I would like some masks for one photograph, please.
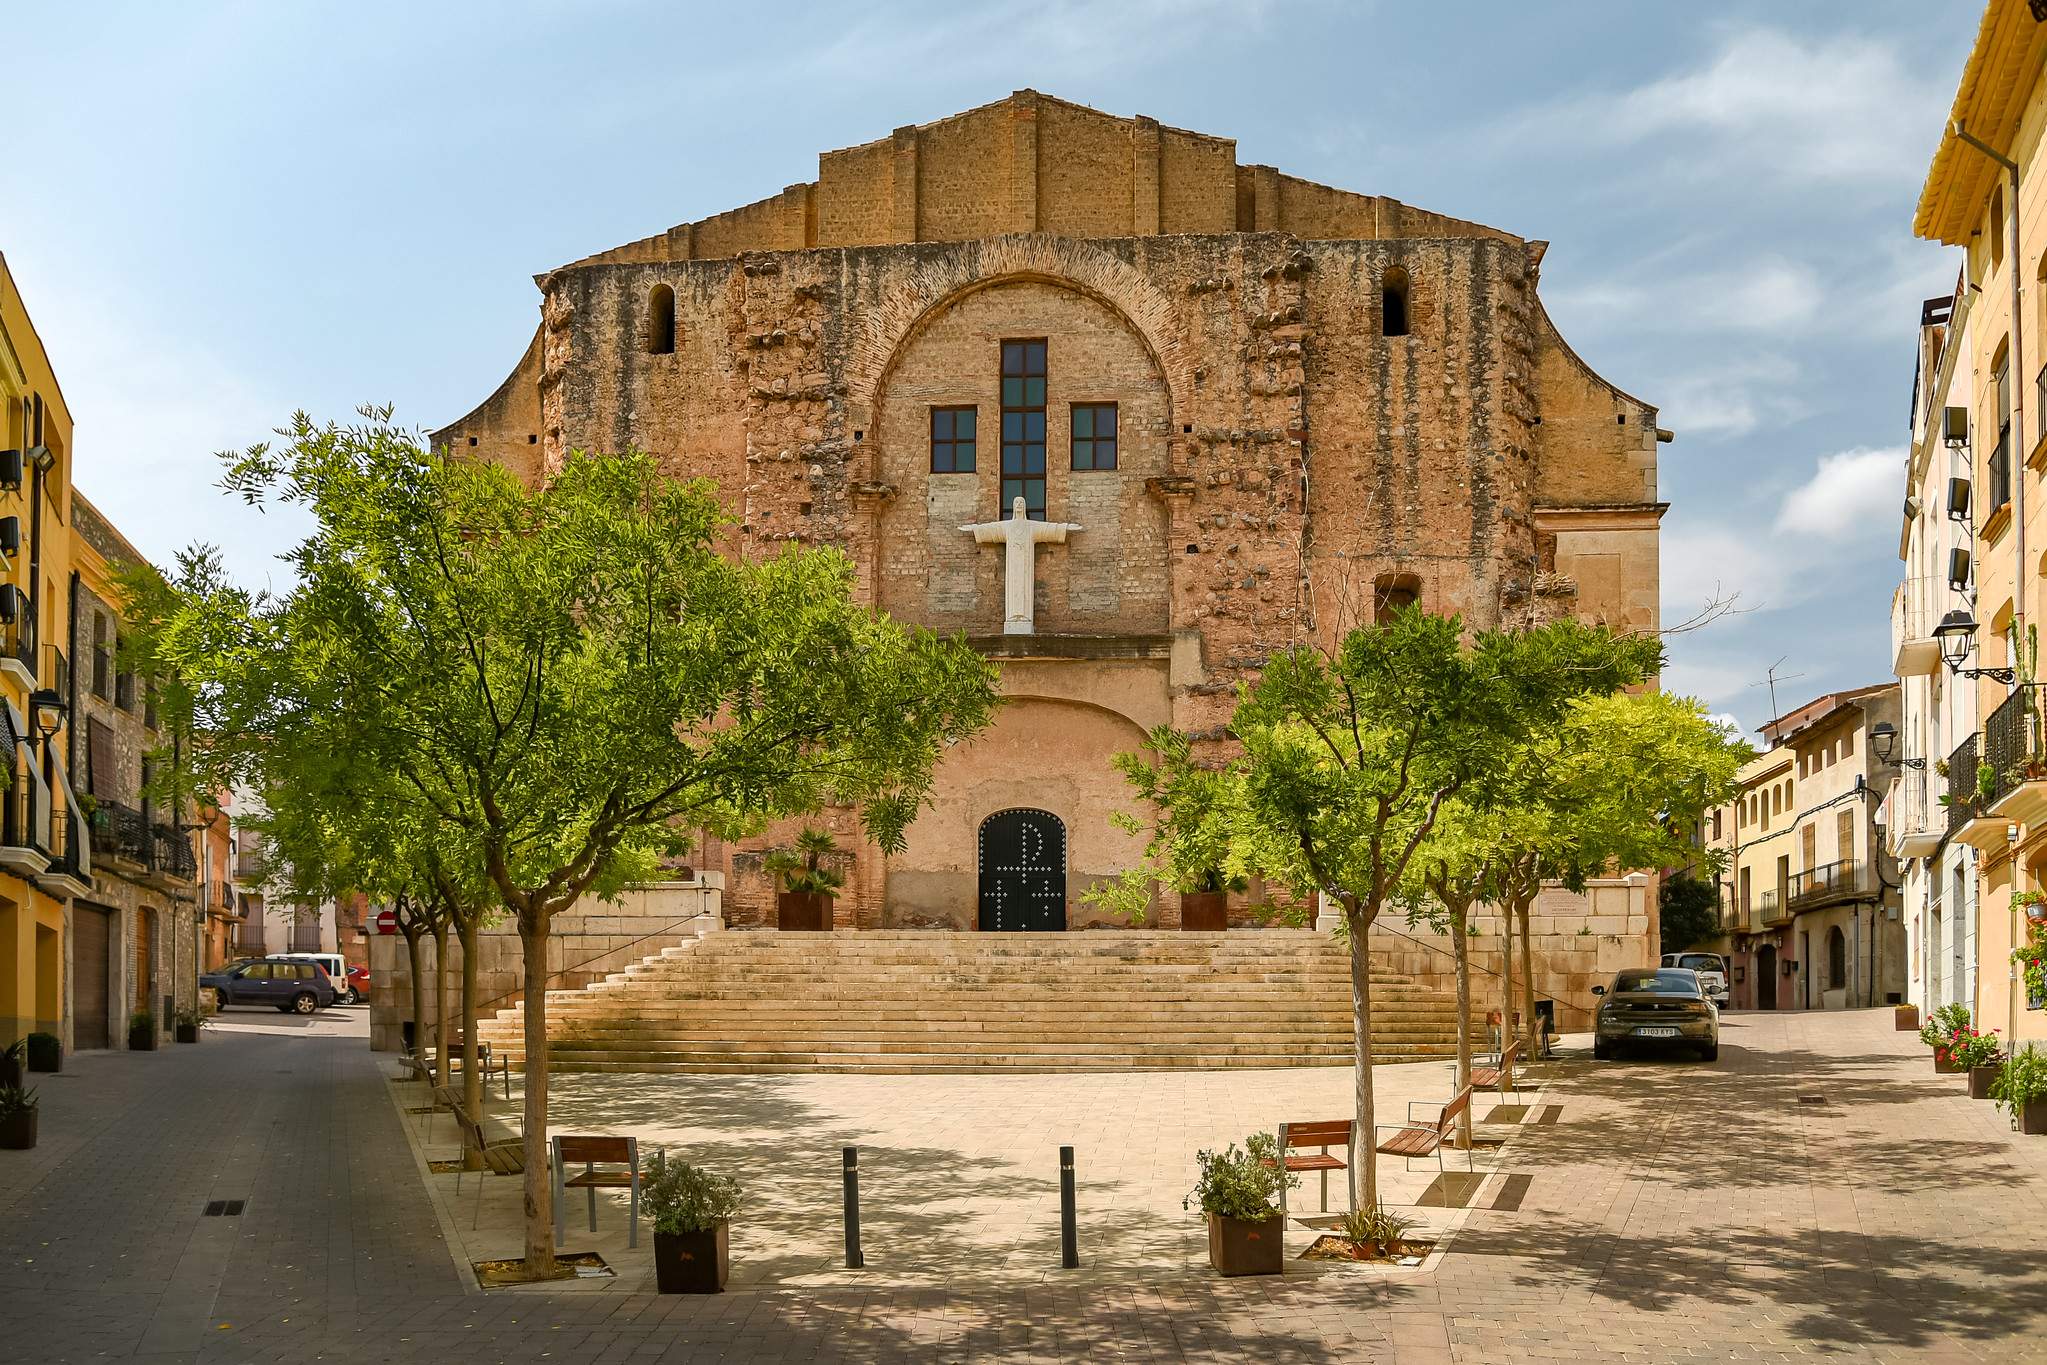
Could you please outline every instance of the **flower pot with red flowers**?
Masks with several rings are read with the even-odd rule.
[[[1955,1074],[1966,1069],[1953,1063],[1950,1054],[1956,1034],[1969,1029],[1971,1018],[1968,1008],[1958,1003],[1950,1003],[1935,1010],[1932,1016],[1919,1030],[1919,1039],[1933,1050],[1934,1069],[1937,1074]]]
[[[1224,1152],[1198,1151],[1199,1174],[1196,1185],[1183,1202],[1183,1208],[1198,1204],[1207,1219],[1211,1266],[1221,1275],[1231,1276],[1284,1273],[1284,1219],[1279,1203],[1283,1190],[1299,1184],[1298,1177],[1284,1169],[1273,1134],[1261,1133],[1248,1136],[1242,1149],[1233,1143]]]
[[[2047,910],[2047,905],[2028,904],[2028,922],[2026,940],[2011,952],[2010,959],[2023,983],[2029,1008],[2037,1008],[2047,1001],[2047,925],[2031,920],[2034,909]]]
[[[2047,1133],[2047,1054],[2034,1044],[2029,1043],[2012,1051],[1992,1083],[1989,1095],[2000,1109],[2009,1115],[2015,1128],[2024,1135]]]
[[[2004,1062],[1996,1029],[1985,1033],[1971,1027],[1956,1031],[1946,1051],[1951,1064],[1958,1071],[1967,1072],[1969,1079],[1968,1086],[1970,1098],[1989,1099],[1991,1086]]]
[[[763,859],[763,867],[778,879],[777,928],[784,931],[829,931],[833,926],[833,895],[844,886],[844,874],[824,861],[839,851],[830,832],[806,825],[797,835],[794,848],[774,850]]]
[[[730,1271],[729,1220],[740,1204],[740,1189],[735,1181],[677,1160],[660,1162],[642,1186],[642,1200],[654,1225],[654,1254],[657,1291],[664,1294],[712,1294],[724,1291]]]

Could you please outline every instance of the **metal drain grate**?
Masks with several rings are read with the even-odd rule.
[[[1825,1106],[1828,1102],[1827,1097],[1823,1095],[1808,1094],[1797,1096],[1797,1103],[1805,1105]]]
[[[204,1207],[202,1216],[211,1217],[237,1217],[242,1215],[247,1201],[241,1199],[209,1201]]]

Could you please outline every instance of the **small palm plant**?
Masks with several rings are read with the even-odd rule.
[[[839,870],[824,863],[823,859],[839,851],[836,841],[828,831],[806,825],[796,836],[793,849],[778,849],[763,858],[763,867],[778,879],[781,890],[795,894],[834,895],[844,886],[844,876]]]

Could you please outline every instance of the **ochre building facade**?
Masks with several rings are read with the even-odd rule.
[[[976,928],[1008,876],[1032,878],[1033,928],[1083,927],[1094,919],[1078,893],[1139,852],[1108,816],[1130,802],[1108,759],[1163,722],[1220,746],[1237,685],[1289,642],[1323,640],[1408,600],[1488,628],[1571,614],[1645,630],[1658,626],[1657,413],[1589,370],[1555,331],[1537,294],[1545,243],[1237,162],[1233,141],[1116,117],[1025,90],[997,103],[821,157],[817,179],[760,202],[595,255],[540,276],[541,324],[515,371],[478,409],[434,435],[440,445],[544,478],[570,448],[650,450],[675,473],[711,479],[733,518],[733,553],[766,556],[791,543],[840,546],[855,562],[859,595],[903,621],[964,633],[1001,662],[1006,705],[988,734],[947,754],[932,807],[895,858],[856,847],[840,924]],[[1081,528],[1034,553],[1032,634],[1005,633],[1005,553],[960,528],[1002,519],[1020,495],[1030,516]],[[774,839],[703,852],[728,874],[727,914],[737,923],[773,916],[758,853]]]

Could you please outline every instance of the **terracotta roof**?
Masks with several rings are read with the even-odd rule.
[[[1976,227],[2001,169],[1997,163],[1953,135],[1952,124],[1959,122],[1975,137],[2010,156],[2034,83],[2047,59],[2047,25],[2035,20],[2025,0],[1989,0],[1924,184],[1914,219],[1914,235],[1950,245],[1965,245]]]

